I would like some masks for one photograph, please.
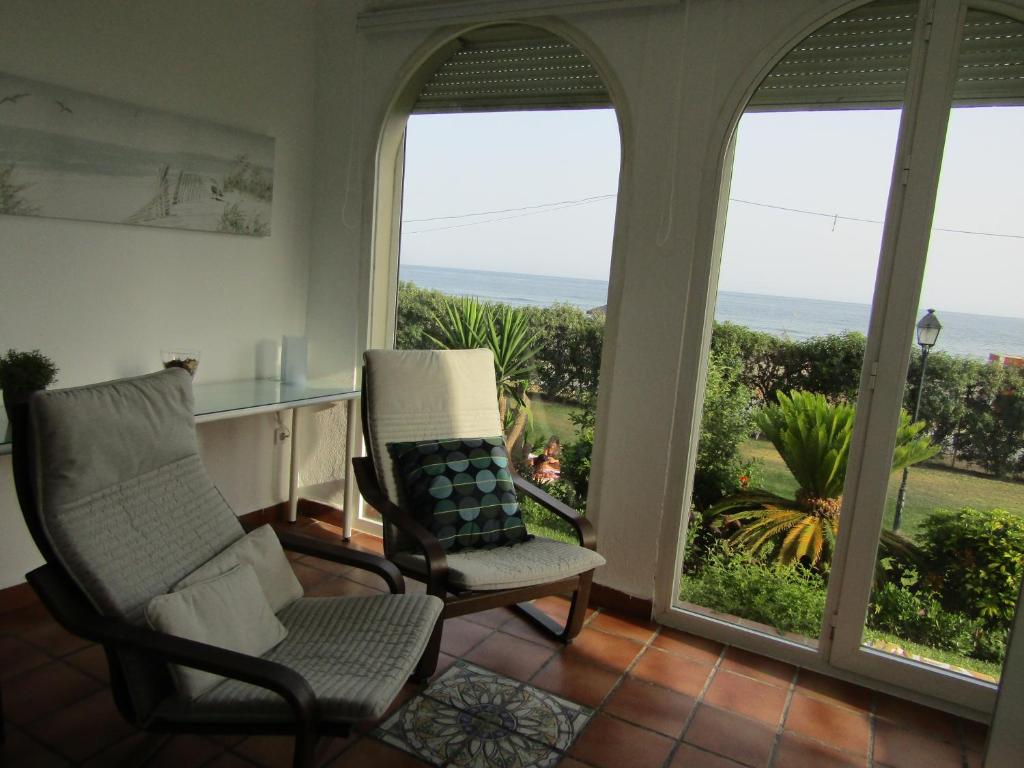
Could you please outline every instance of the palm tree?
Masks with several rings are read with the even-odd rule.
[[[528,390],[540,332],[531,330],[525,313],[504,304],[492,312],[472,296],[444,299],[441,316],[435,316],[435,320],[441,331],[440,338],[427,334],[430,339],[443,349],[462,349],[489,348],[494,356],[495,374],[500,416],[510,450],[521,440],[530,416]]]
[[[722,523],[741,525],[730,538],[735,545],[758,554],[769,554],[785,563],[804,562],[812,567],[829,562],[837,534],[856,408],[848,403],[830,404],[823,395],[794,390],[787,394],[777,393],[778,404],[765,408],[756,417],[757,425],[773,444],[799,485],[794,499],[788,498],[763,490],[750,490],[725,499],[712,509]],[[892,466],[894,472],[934,456],[939,450],[923,432],[924,422],[911,423],[909,414],[901,412]]]

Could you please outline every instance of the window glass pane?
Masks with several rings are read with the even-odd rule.
[[[604,331],[619,162],[619,135],[615,113],[608,109],[413,115],[408,122],[396,342],[398,349],[486,346],[495,349],[499,372],[499,406],[504,416],[505,438],[518,470],[576,509],[585,511],[595,426],[596,398]],[[521,499],[530,533],[575,542],[570,526],[527,499]],[[502,360],[500,340],[515,338],[512,323],[523,332],[517,353]],[[483,334],[474,336],[467,327],[478,310]]]

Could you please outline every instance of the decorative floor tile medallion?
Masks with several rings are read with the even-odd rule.
[[[592,710],[522,683],[460,661],[396,712],[373,733],[376,737],[435,765],[481,768],[548,768],[558,762],[592,716]]]

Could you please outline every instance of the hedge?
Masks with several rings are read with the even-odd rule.
[[[967,461],[998,477],[1024,475],[1024,371],[938,352],[930,355],[920,417],[928,423],[929,434],[952,461]],[[716,323],[711,340],[712,375],[709,379],[709,392],[718,397],[724,389],[735,400],[725,421],[733,426],[738,412],[775,400],[777,392],[798,389],[824,394],[831,401],[853,400],[858,391],[866,344],[863,334],[851,332],[793,341],[731,323]],[[547,396],[579,404],[597,390],[605,321],[603,313],[591,314],[565,303],[546,307],[527,307],[522,309],[541,332],[541,344],[532,386]],[[410,283],[400,283],[396,345],[399,349],[432,348],[429,335],[439,334],[435,319],[445,295],[439,291],[420,288]],[[919,352],[910,349],[909,382],[919,381]],[[904,407],[912,412],[917,389],[907,386]],[[718,420],[705,418],[705,427],[713,427]],[[714,376],[727,380],[723,386]]]

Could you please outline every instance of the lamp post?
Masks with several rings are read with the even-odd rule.
[[[921,349],[921,357],[920,374],[915,403],[913,418],[914,423],[918,420],[925,380],[928,355],[936,343],[942,327],[934,313],[934,309],[928,309],[926,313],[917,323],[916,330],[917,342]],[[906,495],[906,489],[909,467],[904,467],[896,502],[893,523],[893,532],[899,531]]]

